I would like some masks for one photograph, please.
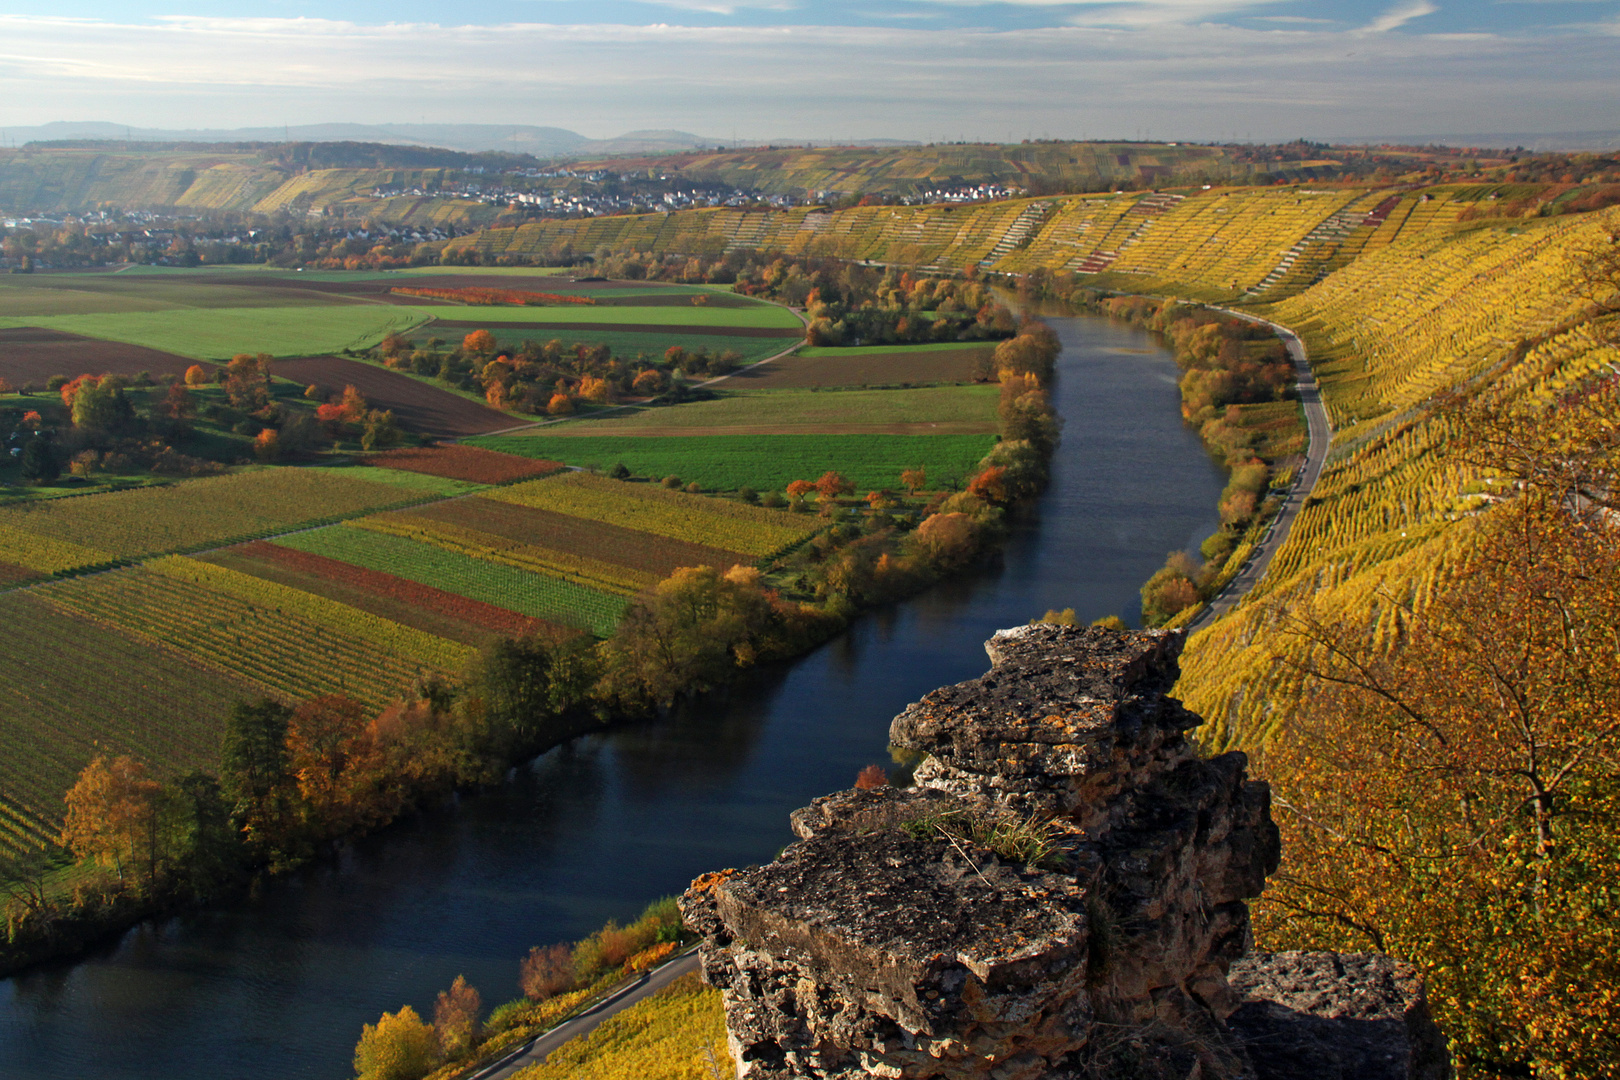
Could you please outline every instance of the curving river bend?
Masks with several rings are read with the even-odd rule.
[[[1094,317],[1048,319],[1064,342],[1054,400],[1067,425],[1048,493],[1016,522],[1002,563],[857,621],[848,633],[792,663],[750,673],[726,699],[680,719],[584,738],[538,758],[498,790],[410,821],[353,846],[341,859],[276,882],[250,901],[133,930],[103,953],[0,982],[0,1080],[337,1079],[352,1075],[350,1059],[361,1025],[407,1001],[426,1013],[436,992],[464,973],[490,1004],[515,997],[517,961],[531,945],[578,938],[609,918],[630,919],[654,896],[677,893],[701,871],[768,860],[791,839],[786,815],[818,795],[849,786],[865,764],[885,763],[888,721],[905,705],[938,686],[977,676],[987,668],[983,639],[1053,608],[1073,607],[1085,621],[1111,612],[1135,621],[1139,587],[1171,549],[1194,546],[1217,525],[1214,509],[1224,478],[1179,419],[1176,366],[1146,333]]]

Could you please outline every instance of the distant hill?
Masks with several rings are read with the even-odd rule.
[[[2,130],[6,146],[20,146],[30,141],[95,140],[170,143],[356,142],[443,148],[470,153],[497,151],[545,158],[580,155],[647,154],[719,145],[724,141],[673,130],[639,130],[610,139],[594,140],[568,129],[527,125],[458,124],[398,124],[368,125],[343,123],[226,129],[173,129],[139,128],[105,122],[55,122],[31,127],[10,127]]]
[[[1471,147],[1505,149],[1522,148],[1539,153],[1598,151],[1620,149],[1620,131],[1553,132],[1463,133],[1362,137],[1330,140],[1337,144],[1354,145],[1389,145]]]

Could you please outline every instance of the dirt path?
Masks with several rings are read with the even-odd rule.
[[[1238,318],[1270,327],[1283,341],[1296,368],[1297,386],[1308,427],[1308,443],[1304,462],[1281,510],[1272,523],[1261,543],[1251,555],[1242,569],[1187,627],[1189,633],[1202,628],[1229,612],[1265,575],[1274,556],[1288,535],[1299,512],[1313,491],[1322,471],[1332,435],[1332,428],[1320,395],[1320,389],[1309,363],[1304,345],[1291,330],[1259,317],[1228,309],[1217,309]]]

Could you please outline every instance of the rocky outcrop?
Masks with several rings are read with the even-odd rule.
[[[1041,625],[1000,632],[986,645],[994,666],[983,677],[933,692],[894,719],[890,741],[926,755],[912,788],[847,791],[820,799],[791,817],[798,840],[769,865],[709,875],[696,881],[681,902],[689,924],[702,935],[705,978],[723,990],[733,1054],[746,1079],[887,1077],[1014,1080],[1075,1076],[1246,1078],[1262,1075],[1229,1017],[1254,1017],[1253,986],[1228,978],[1249,944],[1248,900],[1259,895],[1280,854],[1266,786],[1248,779],[1242,753],[1203,758],[1185,736],[1200,720],[1171,697],[1182,639],[1178,632],[1128,633]]]

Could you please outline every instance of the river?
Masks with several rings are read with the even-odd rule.
[[[1064,343],[1054,399],[1066,427],[1048,492],[1017,521],[999,564],[857,621],[848,633],[792,663],[750,673],[728,697],[679,718],[576,740],[519,769],[501,788],[410,820],[353,846],[338,859],[275,882],[252,900],[135,929],[101,953],[0,982],[0,1078],[7,1080],[244,1080],[351,1077],[350,1058],[362,1024],[407,1002],[429,1014],[435,993],[463,973],[491,1004],[517,995],[517,962],[530,946],[580,937],[610,918],[631,919],[651,897],[676,893],[705,870],[766,861],[791,839],[786,815],[818,795],[849,786],[863,765],[888,763],[885,735],[892,716],[930,689],[981,674],[989,664],[981,644],[995,630],[1068,606],[1086,620],[1113,613],[1135,622],[1139,586],[1174,548],[1193,547],[1217,525],[1214,509],[1224,478],[1179,419],[1175,364],[1145,332],[1100,319],[1049,319]]]

